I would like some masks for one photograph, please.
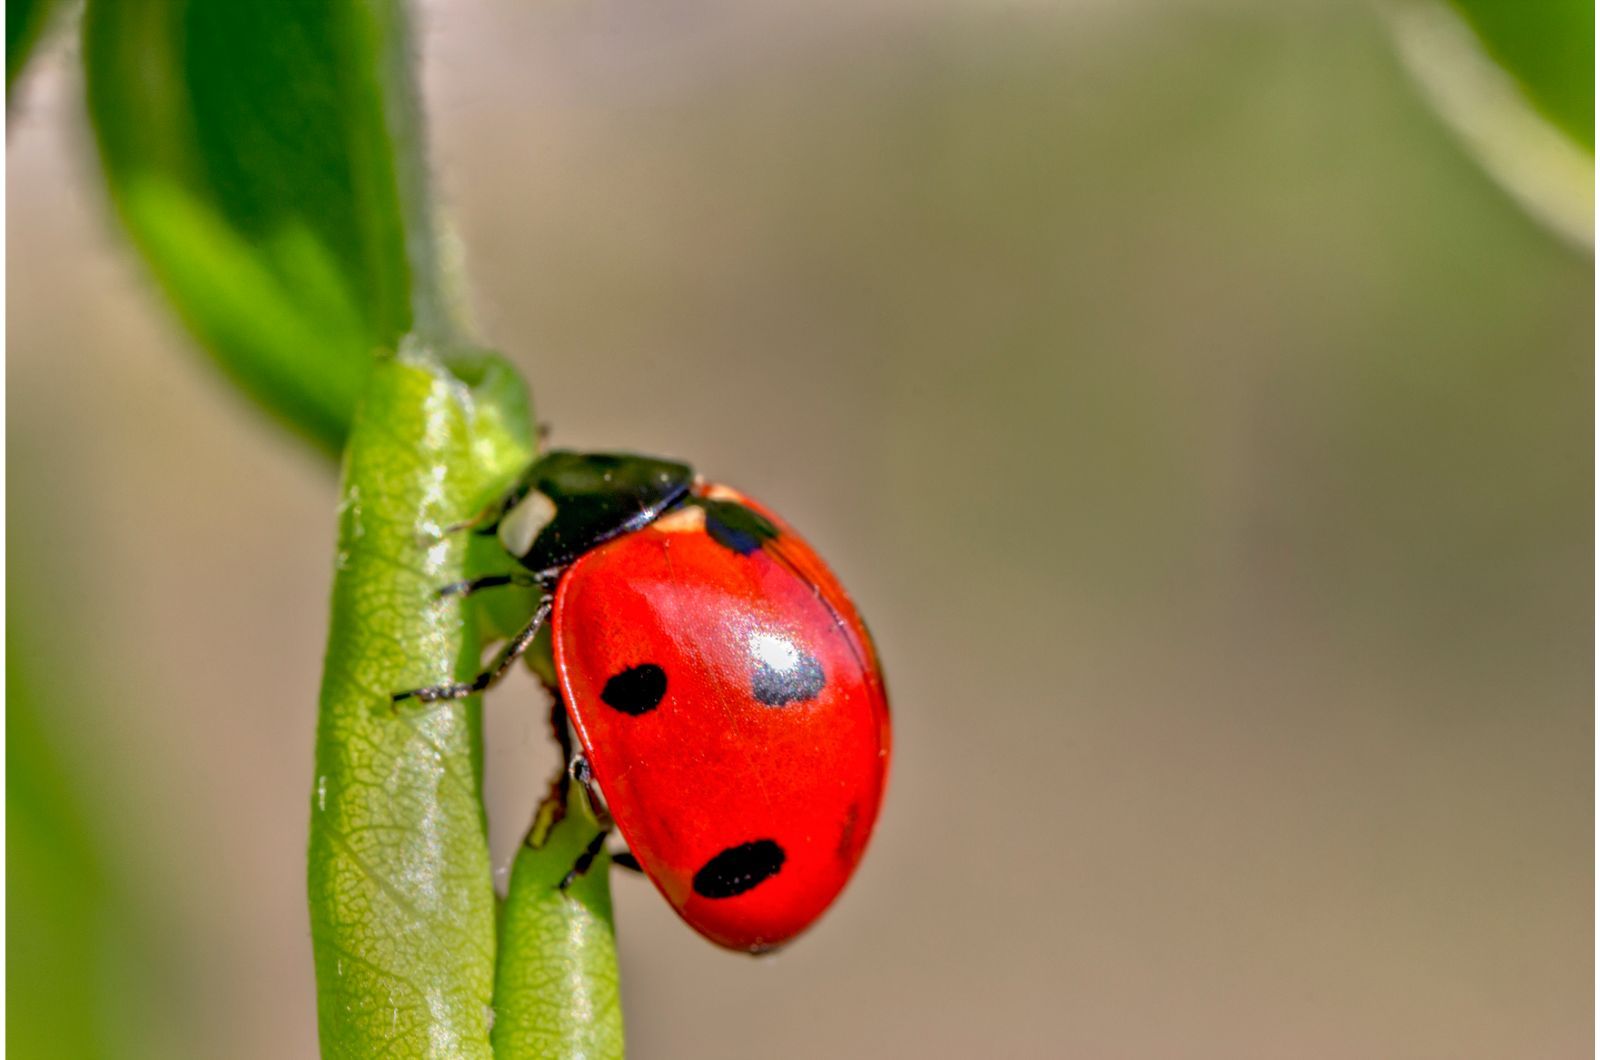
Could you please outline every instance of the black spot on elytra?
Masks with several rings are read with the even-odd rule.
[[[656,708],[664,697],[667,686],[667,678],[664,670],[658,665],[646,663],[623,670],[609,678],[601,693],[601,700],[614,709],[631,716],[643,715]]]
[[[725,849],[705,863],[695,875],[692,890],[703,897],[714,899],[733,897],[745,893],[779,872],[786,859],[786,854],[778,843],[770,839],[759,839]]]
[[[718,543],[741,555],[748,555],[760,549],[763,543],[779,536],[777,528],[767,519],[750,509],[735,502],[704,499],[696,501],[705,512],[705,528],[709,536]]]
[[[808,654],[798,651],[795,661],[787,667],[777,668],[760,659],[755,660],[752,675],[752,694],[757,701],[769,707],[781,707],[814,699],[824,689],[825,677],[820,661]]]

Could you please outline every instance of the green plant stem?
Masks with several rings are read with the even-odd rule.
[[[563,890],[559,884],[603,831],[580,786],[560,781],[541,806],[532,829],[517,855],[501,921],[501,948],[495,983],[493,1045],[497,1060],[544,1058],[584,1058],[588,1060],[622,1060],[623,1030],[609,880],[610,856],[602,847],[589,867]]]
[[[456,350],[473,345],[457,276],[453,274],[442,251],[440,220],[436,209],[428,157],[425,117],[416,72],[419,62],[405,0],[382,0],[374,9],[380,57],[376,73],[383,91],[386,129],[393,149],[395,181],[405,234],[405,252],[409,268],[412,335],[443,352],[447,361]]]
[[[465,536],[441,531],[468,516],[529,457],[522,439],[506,434],[504,418],[479,411],[472,393],[429,357],[408,355],[380,362],[355,417],[345,457],[338,557],[317,739],[309,865],[309,886],[323,1056],[488,1057],[495,946],[495,911],[481,794],[481,715],[477,701],[395,711],[390,693],[468,675],[476,670],[479,637],[460,601],[437,599],[436,588],[464,576]]]
[[[494,970],[494,996],[482,1003],[482,896],[463,883],[457,895],[463,920],[439,924],[446,932],[428,940],[445,944],[429,960],[447,959],[444,948],[469,963],[456,969],[454,1018],[441,1021],[463,1055],[477,1055],[483,1044],[471,1012],[493,1013],[493,1053],[499,1058],[621,1057],[622,1030],[609,895],[609,859],[603,853],[581,879],[564,891],[557,886],[599,828],[582,797],[571,801],[576,811],[542,833],[538,848],[525,845],[514,866]],[[430,186],[425,133],[405,5],[397,0],[382,0],[372,8],[380,58],[378,68],[405,241],[414,340],[436,352],[456,380],[472,384],[478,400],[461,454],[486,485],[520,468],[501,459],[510,452],[532,453],[531,415],[522,381],[502,360],[473,348],[452,275],[443,259]],[[440,871],[485,872],[481,813],[470,830],[455,808],[456,854],[433,866]],[[483,642],[468,610],[452,614],[467,671],[474,669]],[[438,849],[418,820],[402,821],[400,851],[419,842],[425,850]],[[464,711],[465,729],[452,729],[475,755],[479,738],[476,703]],[[432,585],[455,580],[465,573],[466,557],[455,551],[449,577],[440,570]],[[346,461],[349,470],[363,438],[359,420]],[[438,680],[439,676],[415,675],[405,688]],[[331,741],[348,750],[350,733],[340,733]],[[418,510],[418,523],[435,523],[434,514]],[[325,1039],[329,1017],[325,990],[323,1013]],[[474,769],[470,790],[476,797],[479,778]],[[319,959],[319,981],[326,979],[325,962]],[[459,1038],[454,1038],[460,1019],[467,1020]],[[553,801],[540,814],[548,822]],[[370,984],[359,992],[370,1002]],[[454,454],[438,467],[452,466]],[[449,521],[464,519],[475,507]]]
[[[435,599],[435,589],[468,573],[468,535],[440,538],[438,528],[468,518],[533,455],[532,418],[523,382],[504,361],[477,348],[465,323],[458,278],[441,249],[406,0],[332,0],[311,6],[254,0],[88,0],[83,22],[86,99],[113,202],[166,294],[222,371],[273,415],[330,454],[343,450],[343,510],[319,722],[308,875],[323,1052],[327,1056],[487,1056],[497,936],[480,785],[481,727],[477,701],[395,714],[389,693],[475,672],[485,639],[472,621],[481,609]],[[575,1042],[573,1055],[620,1055],[617,1007],[582,1037],[595,997],[617,988],[609,916],[590,920],[572,973],[532,999],[527,975],[568,960],[570,938],[543,931],[550,871],[559,880],[573,822],[515,868],[500,970],[512,1016],[495,1038],[502,1056],[570,1055],[532,1042]],[[604,858],[570,895],[592,912],[606,895]],[[590,1041],[615,1042],[615,1053],[596,1053]],[[497,634],[512,616],[502,600]]]

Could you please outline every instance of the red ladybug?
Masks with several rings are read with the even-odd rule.
[[[545,594],[531,622],[476,681],[400,694],[427,700],[458,698],[485,688],[508,669],[548,617],[560,691],[604,804],[641,868],[687,923],[712,941],[729,948],[762,953],[786,942],[812,924],[839,894],[860,859],[881,805],[889,757],[890,727],[885,688],[869,633],[842,586],[812,548],[772,512],[728,487],[702,483],[686,465],[637,456],[553,451],[534,463],[495,509],[481,532],[493,532],[527,573],[492,575],[450,588],[465,592],[511,583],[536,584]]]

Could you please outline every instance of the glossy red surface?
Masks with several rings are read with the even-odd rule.
[[[784,943],[809,926],[839,894],[860,858],[880,808],[888,764],[890,733],[886,696],[869,635],[843,589],[813,550],[770,512],[722,487],[707,487],[702,494],[745,504],[773,522],[782,533],[746,556],[718,543],[704,531],[704,513],[691,506],[586,553],[569,568],[558,586],[553,617],[555,660],[565,698],[594,775],[619,829],[649,877],[688,923],[711,940],[732,949],[763,950]],[[694,890],[695,874],[723,850],[767,839],[785,852],[780,870],[736,896],[711,898]],[[658,707],[631,715],[607,706],[600,695],[613,674],[646,664],[659,665],[668,676]],[[821,665],[822,687],[810,698],[774,707],[760,701],[753,690],[753,675],[765,662],[768,674],[798,674],[808,655]]]

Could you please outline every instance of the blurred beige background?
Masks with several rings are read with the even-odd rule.
[[[439,180],[454,211],[484,333],[525,368],[555,443],[682,455],[780,509],[832,560],[875,628],[895,695],[897,759],[875,846],[841,904],[792,950],[754,964],[701,943],[639,879],[615,882],[631,1057],[1558,1058],[1592,1054],[1592,262],[1541,232],[1477,168],[1414,93],[1373,10],[1337,1],[738,4],[474,0],[427,5],[422,42]],[[54,47],[13,104],[8,153],[8,568],[30,636],[63,675],[48,721],[155,963],[130,970],[130,987],[160,996],[132,1017],[166,1055],[269,1058],[316,1051],[303,876],[313,723],[334,529],[332,474],[211,375],[114,229],[94,172],[69,41]],[[550,765],[536,692],[526,679],[490,699],[488,785],[496,863],[506,863]]]

